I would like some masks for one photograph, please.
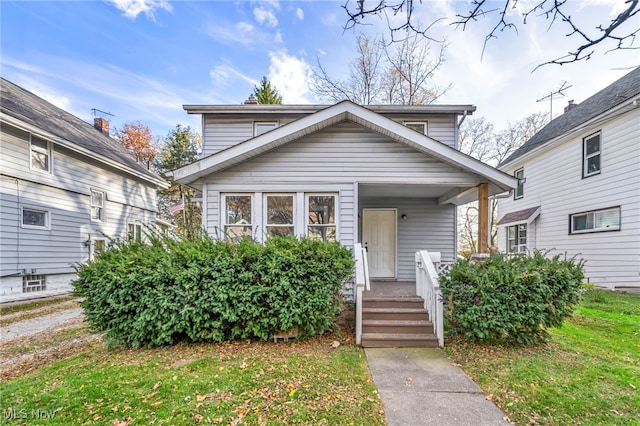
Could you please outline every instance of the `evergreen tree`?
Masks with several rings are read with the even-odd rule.
[[[155,163],[155,169],[161,176],[171,183],[170,187],[158,192],[158,207],[162,215],[176,224],[178,231],[189,237],[196,235],[201,231],[201,207],[191,200],[197,195],[194,189],[175,182],[171,177],[167,176],[168,172],[179,168],[198,160],[198,155],[201,145],[201,139],[199,135],[191,130],[190,126],[184,127],[177,125],[175,129],[171,130],[165,139],[159,155]]]
[[[273,87],[268,79],[264,76],[261,81],[259,86],[254,86],[254,90],[253,94],[256,98],[259,104],[282,104],[282,96],[278,94],[278,92],[274,85]]]

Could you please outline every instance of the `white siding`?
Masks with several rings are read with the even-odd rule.
[[[57,146],[53,148],[53,174],[31,170],[29,166],[29,153],[28,134],[3,124],[1,137],[0,182],[0,255],[1,259],[0,272],[2,287],[2,300],[21,298],[8,289],[16,286],[7,284],[8,276],[34,269],[36,274],[68,274],[74,271],[73,266],[88,259],[90,249],[84,245],[85,240],[107,237],[114,238],[126,237],[128,223],[136,221],[151,225],[155,222],[155,187],[132,176],[126,177],[114,169],[108,168],[93,160]],[[49,211],[50,225],[48,229],[23,228],[21,222],[21,210],[24,206]],[[90,215],[90,198],[91,188],[106,192],[105,213],[105,222],[92,221]],[[29,297],[38,297],[46,293],[31,293]],[[51,275],[50,280],[59,284],[60,280]]]
[[[586,260],[585,273],[590,281],[604,287],[631,286],[640,287],[640,111],[636,109],[604,124],[600,127],[587,129],[582,133],[524,163],[520,162],[510,165],[505,171],[510,173],[523,166],[526,179],[523,198],[519,200],[507,199],[499,201],[499,215],[541,205],[541,214],[535,224],[535,249],[553,249],[555,253],[566,253],[570,256],[577,256]],[[616,206],[621,206],[621,230],[617,231],[569,235],[569,214]],[[582,139],[598,130],[602,131],[601,158],[601,174],[582,179]],[[505,251],[506,237],[502,226],[498,236],[500,249]]]

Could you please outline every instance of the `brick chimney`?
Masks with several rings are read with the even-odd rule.
[[[257,105],[258,103],[258,101],[253,94],[251,94],[248,99],[244,101],[244,104],[247,105]]]
[[[566,113],[571,110],[578,106],[578,104],[576,104],[575,105],[574,100],[569,100],[567,106],[565,106],[564,111],[564,113]]]
[[[108,136],[109,136],[109,121],[105,119],[100,117],[96,117],[95,119],[94,117],[94,128],[104,134]]]

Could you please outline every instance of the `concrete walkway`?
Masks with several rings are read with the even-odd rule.
[[[509,425],[501,411],[490,401],[486,400],[482,391],[459,367],[453,366],[440,349],[412,348],[366,348],[365,351],[373,380],[381,398],[389,426],[454,425]]]

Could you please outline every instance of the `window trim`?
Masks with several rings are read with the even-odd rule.
[[[255,208],[255,193],[244,192],[234,192],[224,193],[220,192],[220,210],[221,214],[220,221],[220,228],[222,232],[223,239],[227,239],[228,237],[226,230],[227,226],[240,226],[236,224],[228,224],[226,220],[227,218],[227,206],[226,199],[227,197],[242,196],[247,196],[251,199],[250,203],[251,209],[251,222],[246,225],[241,225],[251,227],[252,239],[255,234],[256,221]]]
[[[518,183],[516,188],[514,192],[514,200],[518,200],[523,198],[524,196],[524,184],[526,181],[524,175],[524,167],[522,167],[514,171],[514,177],[518,178]],[[518,173],[522,172],[522,177],[518,177]]]
[[[108,249],[109,248],[108,239],[103,237],[97,237],[99,238],[95,238],[91,239],[90,245],[89,250],[90,248],[89,258],[90,260],[94,260],[97,253]],[[97,252],[96,251],[96,243],[99,242],[104,243],[104,247],[101,251]]]
[[[428,120],[421,121],[417,121],[407,120],[402,122],[405,127],[406,127],[411,129],[426,136],[429,132]],[[424,125],[424,133],[422,133],[416,130],[409,127],[411,125]]]
[[[20,207],[20,220],[21,228],[26,229],[51,230],[51,216],[50,211],[42,208],[25,205]],[[45,214],[45,224],[44,226],[25,224],[24,221],[24,210],[28,210]]]
[[[273,130],[278,127],[279,127],[279,121],[277,120],[269,120],[267,121],[253,121],[253,136],[256,137]],[[272,124],[273,128],[264,132],[258,134],[257,130],[257,126],[260,125],[266,125],[268,124]]]
[[[304,224],[305,222],[304,235],[309,238],[309,226],[323,226],[327,227],[331,226],[335,226],[335,241],[340,241],[339,213],[340,211],[339,206],[340,194],[337,192],[304,192],[305,199],[304,212]],[[309,196],[330,196],[334,197],[334,207],[335,211],[334,224],[316,224],[310,225],[309,220]]]
[[[600,130],[583,138],[582,143],[582,178],[585,178],[600,174],[602,169],[602,135]],[[598,152],[594,153],[587,156],[587,142],[592,139],[596,137],[597,136],[599,140]],[[599,157],[600,164],[598,170],[590,173],[588,171],[588,160],[597,156]]]
[[[614,206],[605,208],[592,210],[569,214],[568,219],[569,231],[569,235],[576,235],[596,233],[607,232],[614,232],[622,230],[621,221],[621,206]],[[608,211],[614,211],[617,210],[618,216],[618,224],[616,228],[595,228],[595,219],[594,222],[594,228],[587,229],[583,230],[574,230],[574,218],[577,216],[587,216],[585,215],[600,213]]]
[[[89,194],[90,201],[90,218],[92,222],[106,222],[106,212],[107,196],[107,192],[103,190],[95,188],[90,188],[90,196]],[[101,211],[98,218],[93,218],[93,208],[99,206],[94,206],[93,201],[93,193],[102,193],[102,206],[100,207]]]
[[[45,138],[35,134],[29,133],[29,165],[30,169],[42,173],[53,174],[53,167],[52,142]],[[42,153],[47,156],[47,170],[42,169],[34,166],[32,155],[34,151]],[[33,145],[33,139],[34,137],[43,141],[47,144],[46,152],[42,152],[42,148]]]
[[[272,193],[270,192],[268,193],[263,193],[263,207],[262,211],[263,223],[262,221],[265,234],[265,239],[269,238],[268,228],[271,227],[293,228],[293,235],[299,235],[296,224],[297,202],[296,203],[297,196],[295,192],[276,192]],[[268,197],[272,197],[274,196],[286,196],[292,198],[292,223],[288,224],[268,224]]]
[[[517,223],[506,226],[506,252],[511,255],[516,254],[521,254],[526,253],[528,249],[529,239],[529,224],[525,222]],[[511,228],[515,228],[516,237],[515,243],[516,251],[511,251],[510,248],[511,248],[510,244],[509,231]],[[525,236],[525,240],[524,244],[520,244],[520,229],[524,225]],[[520,250],[523,248],[525,250]]]

